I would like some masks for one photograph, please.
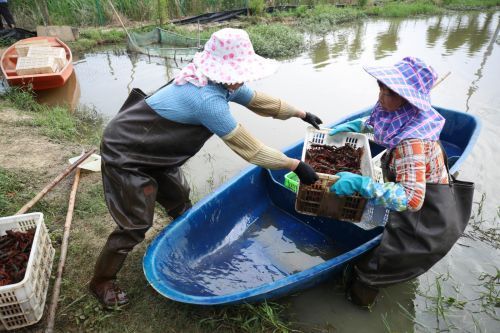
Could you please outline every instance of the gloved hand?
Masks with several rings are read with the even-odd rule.
[[[301,160],[295,170],[293,170],[297,175],[302,183],[306,185],[310,185],[312,184],[320,178],[318,176],[312,167],[302,161]]]
[[[353,120],[333,127],[329,133],[329,135],[334,135],[341,132],[355,132],[359,133],[361,132],[363,127],[364,119],[359,118],[354,120]]]
[[[353,195],[356,191],[361,195],[366,198],[373,198],[373,194],[372,185],[373,181],[370,177],[358,175],[350,172],[340,172],[335,175],[341,177],[331,186],[330,191],[334,192],[338,195],[343,196],[348,196]]]
[[[319,129],[319,125],[323,123],[321,119],[312,113],[306,112],[306,114],[305,118],[300,118],[304,121],[310,124],[316,128],[317,129]]]

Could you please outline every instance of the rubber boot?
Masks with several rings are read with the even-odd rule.
[[[348,290],[348,297],[351,302],[359,306],[368,307],[372,306],[375,302],[378,294],[379,293],[379,289],[375,287],[367,285],[363,283],[356,278],[353,281]]]
[[[183,203],[175,208],[168,211],[168,215],[174,219],[175,219],[181,215],[186,211],[192,207],[192,205],[191,201],[190,201]]]
[[[122,306],[128,303],[129,301],[127,294],[116,284],[116,276],[122,267],[127,256],[127,253],[119,253],[111,251],[105,247],[98,258],[94,270],[94,274],[89,287],[91,291],[95,296],[106,308],[110,308]]]

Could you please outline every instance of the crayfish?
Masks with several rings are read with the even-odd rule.
[[[19,282],[23,280],[27,267],[27,265],[35,233],[35,229],[30,229],[24,232],[20,231],[7,230],[5,235],[0,237],[0,286],[2,286]]]
[[[349,145],[345,145],[340,147],[318,144],[313,144],[306,150],[305,162],[309,164],[316,172],[334,175],[339,172],[346,171],[361,175],[360,165],[363,152],[363,148],[354,148]]]

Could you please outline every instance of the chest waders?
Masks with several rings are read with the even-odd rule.
[[[171,217],[175,218],[192,206],[189,197],[190,189],[179,167],[200,150],[203,145],[213,134],[205,126],[182,124],[168,120],[158,115],[145,101],[146,94],[134,88],[118,113],[105,128],[101,145],[102,172],[105,200],[110,213],[118,226],[109,236],[95,266],[93,281],[102,281],[115,280],[117,274],[121,268],[128,253],[143,240],[148,229],[152,226],[155,202],[160,203]],[[99,295],[101,302],[107,296]]]
[[[462,197],[454,189],[450,184],[444,184],[426,183],[424,203],[421,209],[415,212],[408,211],[398,212],[392,211],[389,215],[389,219],[385,227],[380,245],[356,262],[354,268],[354,279],[350,288],[350,295],[353,302],[362,305],[369,305],[373,303],[378,293],[378,288],[383,287],[410,280],[426,272],[436,263],[447,254],[454,244],[461,236],[470,218],[473,189],[465,193],[466,197]],[[395,175],[389,168],[391,150],[382,157],[382,166],[384,177],[388,181],[395,181]],[[444,160],[447,161],[447,157],[443,148]]]

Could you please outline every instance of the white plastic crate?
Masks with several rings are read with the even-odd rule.
[[[374,172],[373,179],[380,183],[384,183],[381,160],[382,157],[386,151],[387,150],[384,150],[376,156],[372,158],[373,172]]]
[[[41,57],[37,58],[27,57],[19,57],[16,66],[16,71],[17,75],[28,75],[45,74],[49,74],[57,72],[59,67],[57,61],[52,57]]]
[[[358,195],[350,196],[338,196],[330,192],[330,188],[339,177],[334,175],[318,173],[319,179],[315,184],[309,185],[299,184],[295,207],[298,212],[309,215],[329,217],[346,221],[357,222],[361,219],[364,207],[366,203],[366,199]],[[374,174],[369,143],[367,136],[363,134],[350,132],[337,134],[333,136],[328,135],[330,129],[323,129],[317,130],[312,127],[308,127],[307,130],[302,153],[302,161],[305,161],[306,153],[309,148],[314,144],[327,145],[339,147],[349,145],[354,148],[363,148],[363,154],[361,157],[360,170],[362,175],[374,178]]]
[[[27,53],[27,57],[33,58],[44,57],[54,57],[58,65],[59,69],[61,69],[65,66],[66,62],[66,50],[62,47],[57,47],[37,46],[30,46]]]
[[[43,221],[43,213],[31,213],[27,214],[0,218],[0,235],[5,235],[7,230],[24,231],[32,228],[36,228],[25,274],[23,280],[17,283],[0,287],[0,320],[5,329],[10,330],[32,325],[40,320],[42,316],[45,304],[50,277],[51,270],[55,251],[51,244],[47,229]]]
[[[46,39],[42,39],[40,40],[24,41],[22,40],[16,43],[15,44],[14,46],[16,50],[16,52],[19,57],[23,57],[27,56],[28,51],[29,47],[36,46],[41,46],[50,47],[51,43]]]

